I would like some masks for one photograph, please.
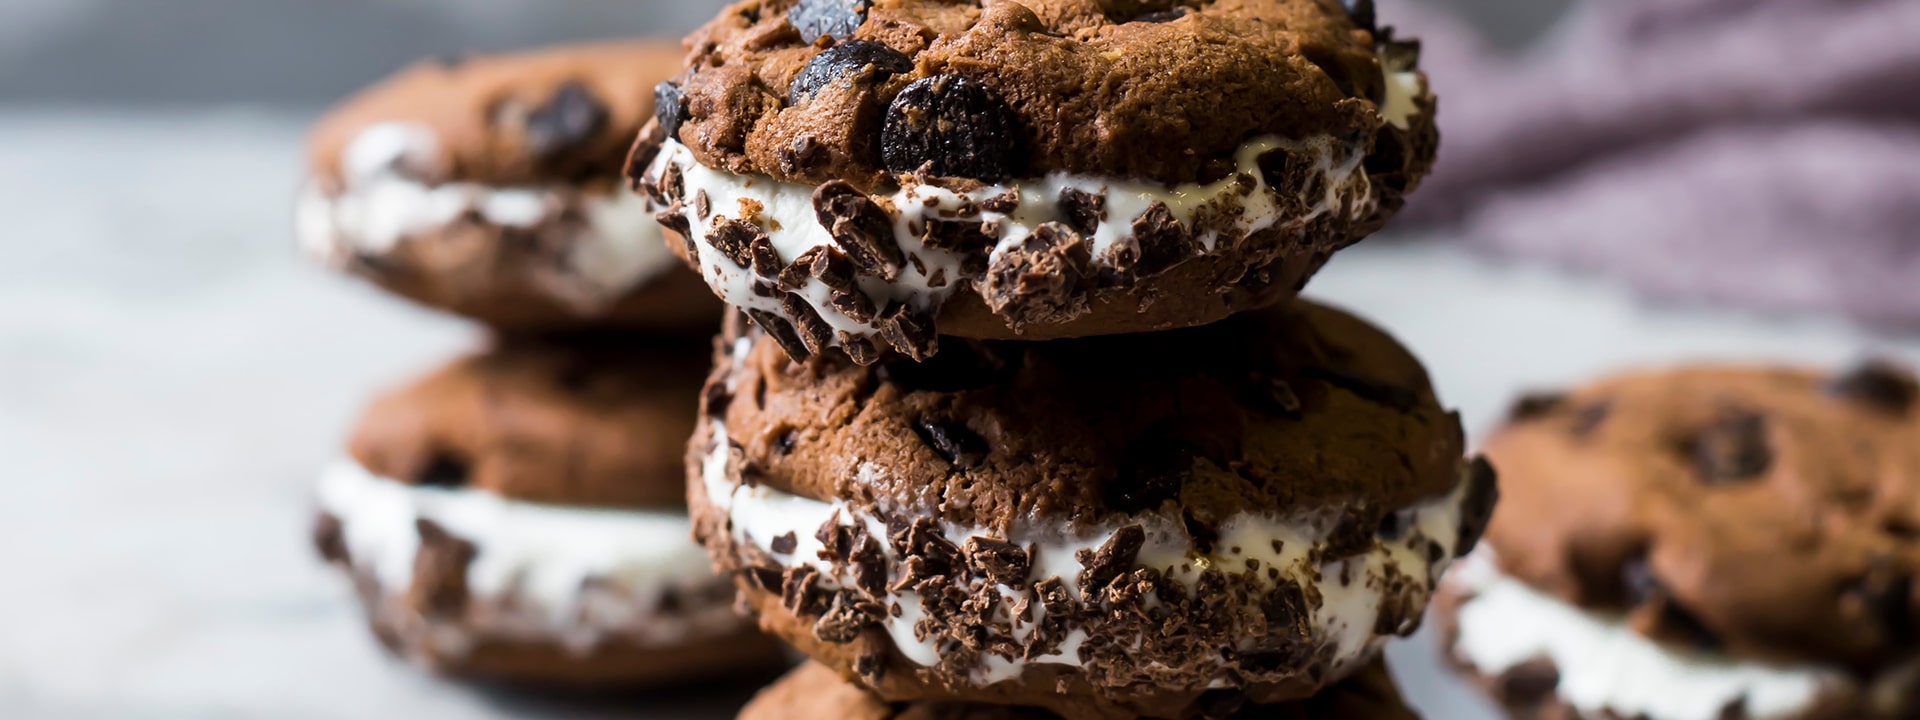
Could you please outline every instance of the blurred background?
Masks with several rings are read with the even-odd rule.
[[[0,718],[724,717],[744,690],[719,688],[603,703],[530,698],[438,684],[379,654],[346,590],[307,548],[310,484],[369,393],[428,367],[475,340],[473,328],[300,264],[290,246],[291,195],[302,176],[301,133],[324,106],[420,56],[639,34],[680,35],[710,15],[716,3],[678,0],[0,0],[0,460]],[[1382,19],[1421,34],[1442,101],[1442,171],[1387,235],[1340,255],[1307,292],[1353,308],[1394,330],[1427,361],[1445,398],[1483,431],[1520,389],[1562,385],[1625,366],[1698,358],[1785,359],[1837,364],[1868,353],[1920,360],[1920,239],[1920,154],[1910,132],[1920,93],[1914,51],[1920,5],[1902,0],[1599,0],[1583,8],[1558,0],[1438,0],[1383,4]],[[1431,718],[1491,717],[1439,670],[1429,639],[1394,647],[1402,684]]]

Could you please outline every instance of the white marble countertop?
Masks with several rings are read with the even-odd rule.
[[[379,653],[338,577],[317,562],[307,544],[309,484],[369,392],[429,366],[473,341],[473,330],[300,265],[290,251],[287,216],[298,173],[298,119],[254,114],[143,116],[0,112],[0,413],[0,718],[302,718],[725,717],[749,689],[719,686],[612,700],[565,702],[456,687],[414,673]],[[1485,264],[1438,245],[1403,245],[1375,240],[1337,258],[1309,294],[1349,306],[1393,329],[1428,362],[1446,400],[1460,407],[1472,428],[1485,428],[1519,389],[1562,384],[1623,365],[1696,358],[1787,358],[1836,363],[1872,351],[1920,362],[1920,341],[1880,338],[1813,318],[1776,323],[1728,312],[1643,308],[1607,284]],[[1485,719],[1485,708],[1439,671],[1431,645],[1418,639],[1392,648],[1401,682],[1430,718]]]

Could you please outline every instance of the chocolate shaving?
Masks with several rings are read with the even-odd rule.
[[[960,470],[970,469],[983,463],[990,451],[989,444],[960,421],[937,418],[923,418],[914,428],[923,441],[955,469]]]

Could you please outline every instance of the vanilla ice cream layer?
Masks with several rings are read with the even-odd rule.
[[[730,583],[714,575],[704,551],[691,540],[690,520],[683,511],[602,509],[521,502],[478,489],[413,486],[374,475],[353,461],[339,461],[323,473],[316,493],[320,509],[339,523],[341,540],[355,571],[369,575],[388,598],[403,596],[412,584],[420,539],[418,524],[427,520],[476,550],[465,576],[470,609],[458,618],[429,617],[426,638],[444,652],[463,653],[479,640],[555,641],[584,654],[603,642],[616,641],[644,646],[665,646],[735,631],[744,623],[726,602],[679,602],[677,607],[661,606],[669,595],[684,599],[730,597]]]

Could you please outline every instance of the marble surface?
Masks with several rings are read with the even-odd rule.
[[[638,697],[572,701],[445,685],[395,664],[377,651],[338,577],[316,563],[307,545],[309,484],[369,392],[407,377],[474,341],[472,329],[300,265],[290,250],[287,215],[298,174],[299,118],[256,113],[121,116],[47,112],[0,112],[0,331],[0,569],[0,718],[725,718],[752,686],[703,686]],[[1615,286],[1528,269],[1493,267],[1438,244],[1399,244],[1377,239],[1337,258],[1309,293],[1357,309],[1394,330],[1427,360],[1445,397],[1477,429],[1486,427],[1519,389],[1560,384],[1621,366],[1700,358],[1777,358],[1836,363],[1872,351],[1920,362],[1920,338],[1884,338],[1813,318],[1770,320],[1722,311],[1641,307]],[[1404,687],[1431,718],[1480,720],[1486,709],[1439,671],[1429,640],[1416,639],[1391,648]]]

